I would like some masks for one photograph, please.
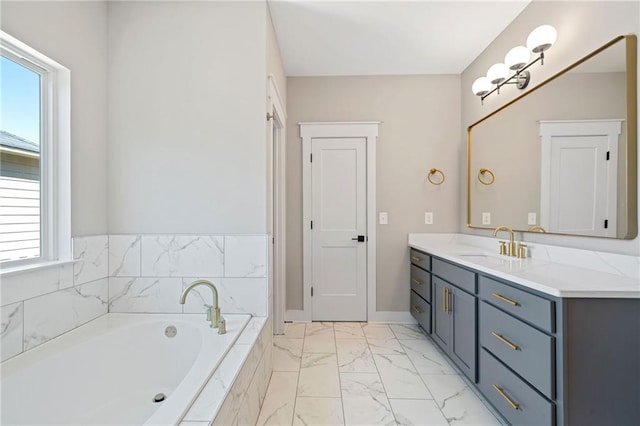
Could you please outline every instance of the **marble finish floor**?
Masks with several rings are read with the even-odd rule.
[[[460,376],[458,372],[425,336],[419,327],[409,325],[325,322],[305,324],[288,324],[285,335],[274,336],[273,371],[257,425],[477,425],[501,425],[499,421]]]

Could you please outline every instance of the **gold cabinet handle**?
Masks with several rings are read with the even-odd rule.
[[[417,285],[422,285],[423,283],[421,281],[414,278],[412,278],[412,281]]]
[[[521,305],[517,302],[507,298],[501,295],[496,293],[492,293],[492,295],[493,297],[498,299],[513,306],[519,306]]]
[[[443,289],[443,312],[445,313],[449,312],[447,310],[447,303],[448,299],[447,294],[447,289],[445,286]]]
[[[415,305],[413,305],[412,308],[417,314],[421,314],[424,312],[420,309]]]
[[[501,335],[495,332],[492,332],[490,333],[500,341],[509,347],[513,350],[517,350],[520,348],[519,347],[508,340]]]
[[[413,256],[411,258],[412,261],[417,262],[421,262],[423,259],[421,257]]]
[[[507,396],[503,389],[495,384],[493,384],[494,389],[511,405],[513,409],[518,410],[519,410],[520,405]]]
[[[447,298],[448,296],[447,305],[447,309],[449,313],[452,313],[452,304],[453,293],[451,289],[447,289]]]

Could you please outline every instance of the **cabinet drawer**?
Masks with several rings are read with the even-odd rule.
[[[439,259],[432,259],[432,273],[470,293],[476,294],[476,274],[473,272]]]
[[[420,267],[428,271],[431,270],[431,257],[427,254],[411,248],[410,253],[410,259],[411,263]]]
[[[424,299],[431,304],[431,274],[411,264],[411,289],[420,295]]]
[[[555,425],[555,405],[547,400],[509,370],[485,350],[481,348],[480,355],[480,364],[479,387],[481,391],[487,399],[505,418],[511,425]]]
[[[555,306],[554,302],[484,276],[479,276],[479,292],[481,298],[507,312],[549,332],[555,332]]]
[[[554,338],[501,311],[485,302],[481,302],[479,320],[480,344],[550,399],[555,398],[555,345]]]
[[[412,316],[417,320],[419,324],[427,333],[431,334],[431,306],[415,292],[411,290],[410,303],[410,311]]]

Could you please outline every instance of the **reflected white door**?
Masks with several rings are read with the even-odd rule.
[[[541,122],[541,135],[543,139],[542,159],[541,224],[547,231],[555,233],[612,237],[616,236],[617,182],[617,144],[620,127],[620,121],[593,120],[591,121],[579,121]]]
[[[366,321],[367,317],[367,244],[366,231],[367,227],[366,172],[366,138],[313,138],[311,143],[312,159],[311,167],[312,207],[313,226],[312,233],[312,319],[328,321]]]

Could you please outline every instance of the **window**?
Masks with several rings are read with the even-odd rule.
[[[71,259],[70,222],[70,167],[69,154],[70,114],[69,101],[70,75],[69,70],[5,33],[0,32],[0,262],[3,268],[24,264]]]

